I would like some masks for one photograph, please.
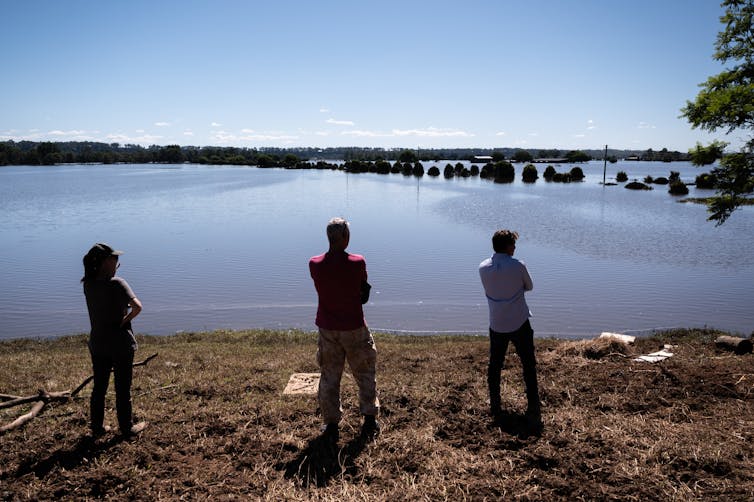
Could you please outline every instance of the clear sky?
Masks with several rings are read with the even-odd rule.
[[[699,142],[721,139],[740,146],[740,137],[693,131],[679,110],[698,93],[700,83],[724,69],[712,56],[722,10],[716,0],[377,0],[201,0],[3,0],[0,9],[3,71],[0,75],[0,140],[100,141],[120,144],[273,147],[309,146],[418,147],[503,147],[577,149],[613,148],[687,150]]]

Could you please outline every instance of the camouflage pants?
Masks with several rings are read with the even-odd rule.
[[[377,415],[379,410],[379,403],[376,387],[376,361],[377,353],[374,340],[367,327],[365,326],[356,330],[342,331],[319,329],[317,360],[321,371],[318,393],[319,402],[324,424],[337,423],[341,420],[342,410],[340,396],[340,385],[346,358],[359,390],[359,401],[361,415]]]

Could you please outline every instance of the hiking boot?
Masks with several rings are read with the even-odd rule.
[[[365,440],[371,441],[375,439],[380,434],[381,428],[379,423],[374,415],[364,415],[364,422],[361,431],[361,435]]]

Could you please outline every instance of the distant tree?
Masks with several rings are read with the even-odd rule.
[[[547,180],[549,180],[553,178],[556,173],[555,169],[552,165],[548,165],[543,174],[543,177]]]
[[[731,65],[720,73],[711,77],[704,83],[694,102],[688,101],[682,112],[693,128],[699,128],[712,132],[727,128],[726,134],[739,130],[754,130],[754,21],[754,0],[724,0],[721,5],[726,9],[720,20],[725,29],[718,33],[713,59]],[[717,226],[723,224],[745,201],[745,195],[754,192],[754,136],[751,136],[739,152],[723,154],[718,141],[706,149],[698,145],[696,149],[689,152],[695,165],[706,165],[719,158],[721,164],[711,172],[717,177],[716,194],[708,203],[709,220],[716,221]]]
[[[172,163],[180,163],[184,161],[183,156],[179,145],[167,145],[167,146],[159,148],[158,159],[159,162]]]
[[[695,184],[696,188],[703,189],[713,189],[716,184],[716,178],[713,174],[707,173],[703,173],[697,176],[696,175]]]
[[[298,162],[299,160],[297,156],[291,153],[289,153],[284,156],[282,163],[284,167],[291,167],[295,166]]]
[[[505,161],[501,161],[493,164],[494,172],[494,181],[500,183],[508,183],[513,181],[515,176],[515,171],[514,166],[509,162]]]
[[[522,149],[518,149],[513,153],[512,160],[515,162],[530,162],[534,160],[530,152]]]
[[[673,195],[685,195],[689,193],[687,186],[679,179],[672,181],[669,185],[669,193]]]
[[[430,167],[427,173],[430,176],[435,177],[440,175],[439,167],[438,169],[437,166],[433,166],[431,167]]]
[[[414,151],[406,149],[401,152],[398,159],[401,163],[411,163],[415,162],[419,160],[416,155]]]
[[[587,162],[591,160],[591,156],[582,151],[569,151],[565,157],[567,161],[571,163],[582,162]]]
[[[616,175],[616,181],[620,182],[624,182],[628,180],[628,177],[625,171],[619,171]]]
[[[571,179],[575,181],[578,181],[583,180],[585,176],[582,169],[580,167],[576,166],[571,169],[569,173]]]
[[[501,152],[497,150],[493,151],[491,155],[493,163],[494,162],[498,162],[504,160],[505,160],[505,154]]]
[[[390,167],[391,167],[389,162],[381,159],[382,160],[378,160],[375,164],[377,172],[377,173],[382,174],[389,174],[390,172]]]
[[[39,163],[46,165],[51,165],[62,162],[63,157],[60,153],[59,147],[56,143],[48,142],[44,142],[37,145],[36,150],[36,157]]]
[[[455,173],[453,166],[450,164],[446,164],[446,165],[444,169],[443,174],[445,178],[452,178],[454,175],[454,171]]]
[[[523,182],[535,182],[538,177],[537,167],[532,164],[528,164],[523,168],[522,177]]]

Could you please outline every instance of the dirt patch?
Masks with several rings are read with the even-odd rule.
[[[321,436],[315,395],[282,395],[291,373],[316,373],[316,340],[313,334],[290,332],[223,332],[141,339],[140,354],[160,353],[148,366],[134,370],[134,410],[150,424],[137,440],[123,441],[115,432],[93,441],[88,435],[88,389],[72,402],[56,404],[22,428],[0,436],[0,500],[113,498],[164,499],[387,500],[441,499],[608,500],[754,500],[754,356],[717,352],[712,341],[718,332],[685,330],[639,340],[631,347],[611,342],[537,340],[539,378],[543,407],[543,429],[534,428],[524,417],[525,401],[519,361],[512,348],[503,371],[503,416],[495,420],[488,416],[486,377],[488,342],[484,337],[377,337],[382,433],[374,443],[361,439],[356,387],[351,379],[343,378],[344,418],[338,443],[334,445]],[[57,341],[0,344],[0,393],[31,395],[42,385],[50,392],[74,387],[90,373],[84,337],[71,337]],[[634,356],[656,351],[670,342],[675,356],[655,364],[633,361]],[[22,410],[0,410],[0,423],[7,423]],[[114,410],[107,409],[107,422],[115,424]]]

